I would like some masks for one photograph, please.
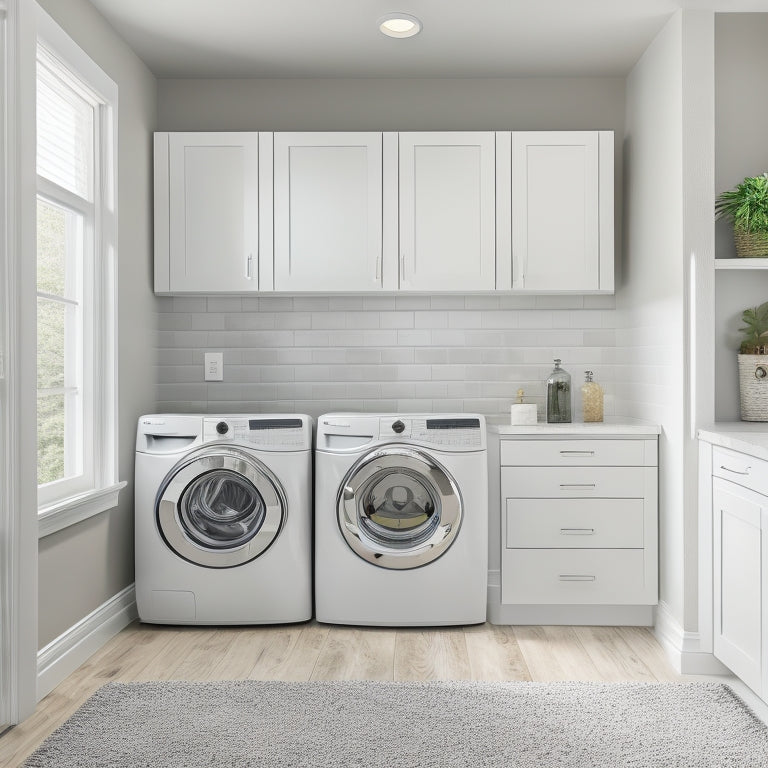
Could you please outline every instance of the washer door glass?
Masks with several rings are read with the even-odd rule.
[[[198,565],[215,568],[235,567],[255,559],[275,541],[284,524],[286,512],[285,495],[280,484],[271,471],[253,456],[234,447],[207,447],[190,454],[170,471],[158,493],[156,503],[156,517],[159,530],[167,545],[181,557]]]
[[[193,480],[183,493],[179,503],[179,513],[182,526],[192,541],[204,547],[215,549],[227,549],[240,546],[248,542],[257,534],[265,519],[266,508],[260,493],[247,478],[230,470],[223,469],[212,471]]]
[[[438,558],[451,546],[458,532],[462,515],[461,498],[455,483],[447,471],[430,456],[408,447],[392,447],[376,451],[360,460],[349,472],[341,488],[338,504],[338,513],[340,529],[349,546],[362,558],[381,567],[393,569],[406,569],[420,567]]]

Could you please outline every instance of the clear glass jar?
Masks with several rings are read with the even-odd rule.
[[[585,383],[581,386],[583,413],[583,418],[584,422],[602,422],[604,409],[604,396],[602,387],[592,379],[592,371],[585,371]]]
[[[561,359],[554,359],[555,367],[547,380],[546,414],[548,423],[571,423],[571,376],[565,370],[560,367]]]

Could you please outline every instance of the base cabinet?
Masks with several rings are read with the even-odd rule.
[[[763,488],[768,481],[768,463],[734,452],[715,448],[714,473],[712,485],[713,596],[713,654],[762,698],[768,694],[768,496],[756,492],[755,487]],[[738,483],[725,477],[738,478]]]
[[[500,449],[502,522],[501,605],[530,606],[646,606],[656,604],[658,587],[657,516],[658,476],[657,439],[575,438],[564,439],[502,439]],[[585,613],[584,623],[592,623]]]

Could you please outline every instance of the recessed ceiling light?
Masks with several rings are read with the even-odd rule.
[[[391,37],[402,38],[414,36],[420,32],[422,27],[421,21],[414,16],[403,13],[390,13],[380,18],[378,22],[380,31],[384,34]]]

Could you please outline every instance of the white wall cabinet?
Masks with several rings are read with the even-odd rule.
[[[556,613],[564,606],[640,606],[657,604],[658,578],[657,520],[658,500],[658,454],[656,438],[596,438],[563,435],[558,437],[530,439],[502,436],[500,445],[502,550],[501,557],[501,601],[503,605],[556,607],[547,621],[558,623]],[[580,623],[593,623],[597,614],[584,611]],[[570,612],[568,621],[579,623],[578,615]]]
[[[253,133],[155,133],[155,289],[157,293],[343,292],[410,291],[507,291],[528,293],[613,292],[613,136],[611,132],[405,132]]]
[[[495,286],[495,138],[493,132],[399,133],[399,167],[400,289],[410,291],[462,291],[493,290]]]
[[[713,572],[713,654],[760,696],[765,698],[768,693],[768,495],[768,463],[724,448],[713,448],[712,510]]]
[[[276,291],[375,291],[384,288],[383,238],[382,221],[383,214],[382,133],[274,133],[274,286]]]
[[[253,291],[261,289],[259,271],[260,255],[260,144],[271,144],[260,140],[259,133],[155,133],[155,289],[157,293],[194,292],[219,293]],[[267,164],[271,147],[261,159]],[[267,192],[271,199],[271,184]]]
[[[498,134],[499,166],[497,172],[502,187],[499,191],[498,224],[502,232],[499,259],[511,260],[511,289],[523,292],[614,292],[614,235],[613,132],[607,131],[554,132],[541,131]],[[499,263],[499,282],[508,281],[510,266]],[[505,247],[503,231],[509,228],[511,237]]]

